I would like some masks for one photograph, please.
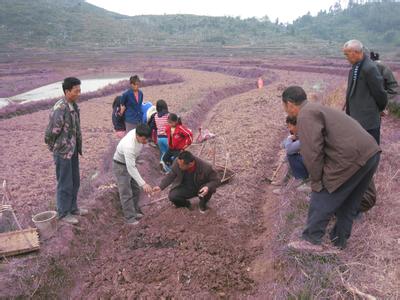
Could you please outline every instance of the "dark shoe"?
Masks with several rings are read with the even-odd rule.
[[[355,215],[354,220],[356,220],[361,221],[363,218],[363,212],[359,211],[358,213],[357,211],[356,217]]]
[[[208,208],[207,205],[207,201],[203,198],[205,197],[198,197],[200,198],[199,207],[200,213],[203,213],[204,214]]]
[[[164,161],[160,161],[159,166],[160,166],[160,170],[163,172],[166,172],[166,163],[165,165]]]
[[[190,211],[192,211],[192,206],[190,201],[187,201],[187,204],[184,206]]]
[[[191,202],[187,200],[186,201],[182,203],[183,202],[176,203],[172,201],[173,205],[174,203],[175,208],[187,208],[188,210],[192,210]]]
[[[187,200],[185,204],[186,205],[181,206],[186,208],[190,211],[192,211],[192,207],[191,202]]]
[[[336,248],[341,250],[345,249],[347,244],[347,240],[343,240],[342,238],[342,240],[338,238],[334,238],[330,240],[332,241],[331,242]]]

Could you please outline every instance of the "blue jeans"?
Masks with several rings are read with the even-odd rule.
[[[287,155],[288,162],[293,175],[296,179],[301,179],[306,180],[309,176],[307,169],[305,167],[302,156],[298,153],[295,154]]]
[[[169,172],[170,170],[171,172],[171,167],[174,161],[178,156],[180,152],[180,150],[174,150],[168,149],[168,151],[164,154],[163,159],[163,160],[165,164],[165,171]]]
[[[168,138],[166,137],[157,137],[158,145],[160,152],[160,161],[162,161],[164,155],[168,150]]]
[[[54,160],[56,167],[57,190],[56,199],[56,203],[57,207],[58,217],[61,218],[78,210],[77,201],[77,197],[80,185],[79,162],[78,151],[77,153],[76,149],[71,159],[63,159],[59,154],[54,154]]]

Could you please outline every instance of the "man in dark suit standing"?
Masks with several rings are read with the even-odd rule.
[[[350,40],[343,45],[343,52],[352,67],[349,72],[345,108],[346,113],[359,122],[364,129],[373,136],[377,143],[380,144],[380,135],[381,113],[386,107],[388,101],[387,94],[384,88],[383,78],[380,73],[376,64],[364,53],[362,43],[357,40]],[[373,180],[363,198],[361,205],[361,211],[367,211],[376,204],[376,190]]]
[[[363,46],[361,42],[357,40],[350,40],[344,44],[343,51],[352,68],[349,72],[345,107],[346,113],[358,121],[365,130],[366,130],[374,137],[378,144],[380,143],[380,114],[385,108],[388,101],[387,94],[384,88],[383,79],[376,65],[363,51]]]

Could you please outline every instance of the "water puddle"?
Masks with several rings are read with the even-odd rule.
[[[0,108],[4,107],[13,102],[22,103],[47,99],[55,98],[63,96],[62,86],[62,82],[60,81],[34,89],[30,91],[21,94],[6,98],[0,98]],[[125,77],[105,78],[89,79],[85,79],[81,80],[81,90],[82,94],[95,91],[104,87],[110,84],[114,84],[119,82],[123,80],[127,80],[130,76],[123,76]]]

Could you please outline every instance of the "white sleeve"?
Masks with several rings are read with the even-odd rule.
[[[145,182],[141,176],[136,166],[136,156],[133,150],[134,149],[128,149],[132,151],[126,151],[126,149],[124,149],[125,162],[127,167],[128,172],[133,179],[137,182],[140,187],[141,187],[146,184],[145,183]]]

